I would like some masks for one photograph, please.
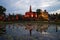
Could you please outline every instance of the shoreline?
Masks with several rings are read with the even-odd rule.
[[[11,24],[15,23],[13,24],[18,23],[45,23],[56,24],[60,24],[60,20],[59,22],[49,21],[51,22],[45,21],[19,21],[11,22],[13,21],[7,22],[0,21],[0,24]]]

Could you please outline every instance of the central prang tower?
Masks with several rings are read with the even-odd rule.
[[[29,12],[32,12],[32,9],[30,4],[30,8]]]

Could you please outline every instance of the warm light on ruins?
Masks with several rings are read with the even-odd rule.
[[[48,14],[44,13],[43,13],[41,15],[44,19],[48,20]]]
[[[39,15],[38,15],[37,14],[37,12],[33,12],[31,8],[31,5],[29,11],[30,12],[26,12],[24,17],[32,18],[30,17],[35,18],[36,18],[38,19],[39,18],[47,20],[48,20],[48,12],[46,10],[42,11],[41,10]],[[37,16],[39,17],[37,18],[38,17]]]
[[[33,17],[33,14],[30,16]]]
[[[24,17],[29,17],[29,15],[25,15]]]
[[[37,17],[37,15],[34,16]]]

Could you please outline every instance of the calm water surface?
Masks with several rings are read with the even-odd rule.
[[[29,23],[24,24],[18,23],[20,24],[7,24],[1,25],[0,23],[0,26],[4,26],[6,28],[6,32],[0,36],[0,38],[1,40],[5,40],[7,39],[10,40],[8,39],[17,40],[36,40],[34,39],[39,40],[60,40],[60,25],[56,24],[51,24],[39,23],[33,23],[27,24]],[[30,36],[29,30],[32,29],[32,36]]]

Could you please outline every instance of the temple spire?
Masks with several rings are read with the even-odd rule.
[[[32,12],[31,5],[30,6],[30,10],[28,11]]]

